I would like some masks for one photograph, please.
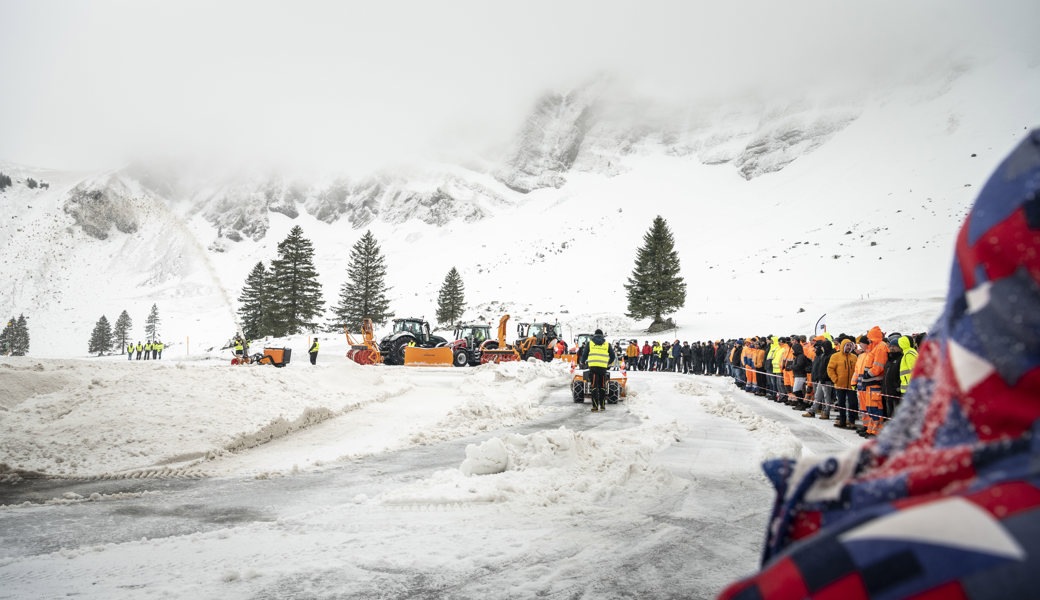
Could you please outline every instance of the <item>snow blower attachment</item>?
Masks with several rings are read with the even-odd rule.
[[[357,340],[351,336],[349,332],[344,327],[344,331],[350,348],[346,354],[348,358],[361,365],[383,364],[383,358],[374,340],[374,336],[373,325],[371,319],[364,319],[362,326],[362,340]]]
[[[506,343],[506,325],[510,317],[509,315],[505,315],[501,318],[498,330],[498,337],[497,346],[493,348],[489,347],[490,343],[485,344],[480,357],[480,363],[484,364],[492,362],[497,363],[513,361],[520,361],[520,355],[513,346]]]

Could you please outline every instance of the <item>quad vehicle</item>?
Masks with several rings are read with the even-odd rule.
[[[591,398],[592,396],[590,371],[586,370],[582,371],[574,368],[571,386],[573,402],[578,403],[583,403],[586,398]],[[606,375],[607,392],[606,397],[606,403],[615,404],[620,400],[627,397],[627,371],[622,370],[618,379],[611,378],[609,370]]]
[[[231,365],[248,364],[270,364],[276,367],[283,367],[290,362],[291,352],[291,348],[265,348],[263,353],[255,353],[252,355],[237,355],[231,359]]]
[[[485,348],[498,348],[498,341],[491,338],[490,325],[483,323],[457,325],[454,332],[454,341],[448,344],[452,351],[452,364],[457,367],[463,367],[469,365],[473,366],[481,364],[481,357]]]
[[[520,337],[514,345],[515,349],[524,360],[532,357],[547,362],[551,361],[554,357],[553,349],[560,337],[558,331],[559,327],[557,323],[531,322],[533,323],[518,323],[517,332]]]
[[[423,349],[443,347],[447,345],[447,340],[439,336],[432,335],[428,321],[420,318],[398,318],[393,320],[393,332],[381,340],[378,349],[385,363],[389,365],[404,365],[406,349],[410,346]]]

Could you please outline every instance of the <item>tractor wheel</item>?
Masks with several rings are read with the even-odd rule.
[[[405,350],[412,339],[407,337],[403,337],[395,341],[389,358],[393,358],[391,364],[398,365],[405,365]]]
[[[525,360],[532,358],[534,358],[540,361],[545,361],[547,352],[544,347],[535,345],[530,347],[528,351],[524,357]]]
[[[584,399],[585,395],[584,390],[584,382],[580,380],[572,381],[572,398],[575,403],[584,403]]]
[[[615,404],[619,401],[621,392],[621,387],[619,382],[615,381],[608,381],[607,400],[608,403]]]
[[[469,361],[468,356],[465,350],[458,349],[453,356],[453,365],[456,367],[466,367]]]

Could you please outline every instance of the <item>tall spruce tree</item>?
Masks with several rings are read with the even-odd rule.
[[[303,236],[302,227],[294,226],[284,240],[278,244],[278,257],[272,262],[270,283],[272,286],[270,295],[276,314],[273,318],[275,330],[268,332],[275,336],[299,333],[317,328],[316,319],[322,314],[324,305],[318,274],[313,264],[314,253],[313,244]]]
[[[147,315],[145,330],[146,335],[149,340],[156,340],[158,336],[158,330],[161,320],[158,314],[157,305],[153,303],[148,316]]]
[[[680,274],[680,263],[678,254],[674,247],[674,238],[665,220],[660,216],[656,216],[650,229],[644,236],[644,245],[638,250],[634,269],[625,286],[628,298],[628,316],[637,319],[653,317],[652,326],[662,322],[662,316],[684,306],[686,293],[686,285]]]
[[[13,333],[12,346],[12,350],[11,354],[15,356],[24,356],[28,354],[30,345],[30,341],[26,318],[25,319],[24,314],[20,314],[18,318],[15,322]]]
[[[238,311],[242,328],[243,335],[248,339],[256,339],[262,336],[265,323],[266,301],[265,292],[269,275],[268,271],[262,262],[258,262],[253,268],[247,277],[244,288],[238,299],[241,305]]]
[[[333,325],[353,331],[360,331],[363,320],[367,318],[378,324],[386,321],[390,316],[387,294],[389,290],[385,283],[386,271],[385,259],[375,238],[369,230],[353,245],[348,266],[348,280],[341,286],[339,304],[332,309],[335,318]]]
[[[115,323],[113,329],[113,344],[119,347],[121,355],[126,351],[129,334],[132,327],[132,321],[127,311],[123,310]]]
[[[466,305],[464,297],[464,285],[461,277],[454,265],[446,276],[444,281],[439,291],[436,318],[439,323],[443,325],[455,324],[462,315]]]
[[[96,324],[89,341],[88,350],[91,353],[97,352],[99,356],[111,350],[112,338],[112,332],[110,324],[106,317],[102,315]]]

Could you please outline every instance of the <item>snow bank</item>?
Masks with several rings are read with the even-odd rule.
[[[785,457],[798,458],[802,455],[803,444],[788,427],[776,421],[757,414],[751,409],[736,402],[731,398],[723,396],[710,387],[696,381],[682,381],[675,384],[675,389],[678,393],[699,397],[701,406],[707,413],[723,417],[737,422],[750,432],[758,443],[759,453],[757,458],[761,461],[771,458]]]
[[[212,362],[93,360],[26,360],[0,358],[0,389],[10,390],[0,405],[0,475],[10,478],[27,471],[62,477],[102,478],[123,477],[176,477],[275,471],[308,466],[306,455],[286,464],[290,452],[271,453],[247,464],[240,455],[286,438],[307,435],[319,425],[332,424],[322,440],[328,448],[308,448],[314,465],[344,457],[457,438],[526,421],[546,411],[539,403],[548,387],[565,385],[567,378],[560,366],[541,363],[516,363],[468,369],[419,369],[400,367],[363,367],[342,358],[319,368],[292,364],[282,369],[254,365],[232,366],[225,361]],[[383,403],[387,409],[372,410]]]
[[[470,445],[459,468],[438,471],[429,478],[410,486],[384,493],[373,501],[384,504],[431,505],[466,503],[508,503],[533,506],[552,507],[579,514],[591,509],[593,505],[621,503],[637,498],[652,498],[681,489],[687,485],[666,469],[652,464],[654,453],[667,447],[677,438],[678,428],[673,425],[642,425],[635,428],[609,432],[574,431],[564,427],[524,435],[512,434],[492,438],[478,445]]]

